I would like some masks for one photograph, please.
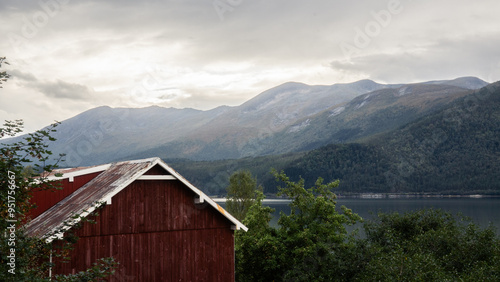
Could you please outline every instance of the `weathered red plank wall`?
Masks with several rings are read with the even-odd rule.
[[[99,211],[100,215],[94,219],[96,224],[84,223],[76,233],[80,238],[74,249],[70,263],[58,263],[53,272],[62,274],[78,272],[87,268],[98,258],[113,256],[120,264],[119,268],[111,281],[234,281],[234,238],[231,223],[217,211],[207,204],[198,205],[194,204],[194,194],[179,181],[136,181],[112,198],[112,203]]]

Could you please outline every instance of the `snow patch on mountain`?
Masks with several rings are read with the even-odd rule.
[[[411,88],[410,88],[406,86],[404,87],[402,87],[398,89],[398,96],[403,96],[411,93]]]
[[[310,125],[310,119],[308,119],[303,122],[297,125],[291,126],[288,131],[288,133],[292,133],[297,132],[302,130],[308,126]]]
[[[338,115],[344,111],[345,109],[345,107],[341,106],[343,107],[338,107],[332,110],[330,115],[329,116],[329,117],[333,117]]]
[[[355,106],[355,109],[359,109],[365,105],[366,103],[366,101],[363,101],[363,102]]]

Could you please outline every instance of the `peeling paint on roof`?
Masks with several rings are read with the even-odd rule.
[[[122,162],[100,166],[65,170],[69,173],[59,177],[52,176],[51,179],[63,179],[102,170],[103,172],[85,185],[34,219],[26,225],[26,234],[29,236],[35,236],[44,238],[49,242],[56,238],[61,238],[64,232],[68,230],[82,219],[74,217],[76,214],[85,217],[92,213],[95,209],[103,203],[111,201],[111,198],[117,194],[155,165],[160,165],[169,173],[198,195],[202,201],[207,201],[213,208],[219,212],[234,224],[237,229],[249,230],[249,229],[231,215],[200,190],[195,187],[159,158],[148,159]],[[64,171],[59,170],[55,173],[64,173]]]

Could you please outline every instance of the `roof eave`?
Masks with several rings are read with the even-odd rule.
[[[247,232],[248,228],[200,190],[193,185],[159,158],[157,157],[141,160],[141,162],[151,161],[151,164],[144,168],[138,171],[131,177],[121,183],[115,188],[104,195],[97,201],[93,203],[87,208],[81,211],[81,214],[76,218],[65,221],[55,227],[42,236],[49,243],[57,238],[61,238],[66,231],[70,229],[83,218],[86,217],[99,207],[103,203],[110,203],[112,198],[113,197],[128,186],[135,181],[150,169],[156,165],[159,165],[194,192],[198,197],[198,202],[201,203],[206,201],[208,203],[231,222],[235,226],[234,230],[243,230]],[[113,164],[107,164],[99,166],[84,169],[66,174],[61,177],[51,177],[52,180],[59,180],[97,172],[104,171],[110,168]]]

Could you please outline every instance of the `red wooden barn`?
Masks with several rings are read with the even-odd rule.
[[[87,269],[99,258],[112,256],[120,263],[116,273],[109,281],[234,281],[234,230],[242,229],[246,231],[246,227],[211,199],[157,157],[143,160],[129,161],[91,167],[59,170],[64,176],[51,178],[62,182],[64,188],[55,192],[41,191],[35,193],[33,199],[39,207],[32,213],[33,219],[27,226],[27,235],[43,237],[49,242],[64,235],[78,220],[73,220],[73,215],[80,214],[84,217],[88,216],[97,223],[83,222],[81,226],[72,230],[80,238],[74,247],[69,263],[58,263],[51,270],[52,275],[74,273]],[[104,203],[104,207],[98,210],[99,216],[90,215],[98,205]]]

